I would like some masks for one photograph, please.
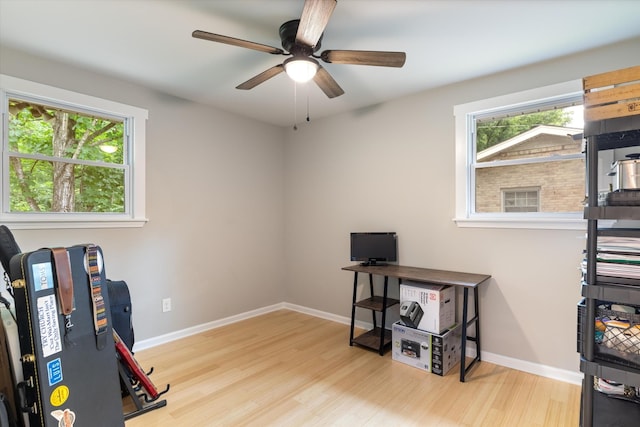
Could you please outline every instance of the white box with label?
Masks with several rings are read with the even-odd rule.
[[[439,334],[452,326],[456,323],[456,318],[455,287],[451,286],[437,285],[407,281],[400,284],[400,301],[401,305],[408,301],[418,303],[422,311],[422,316],[416,328],[432,333]]]

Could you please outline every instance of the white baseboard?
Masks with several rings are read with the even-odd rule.
[[[284,303],[284,307],[283,308],[321,318],[343,324],[350,325],[351,320],[350,317],[341,316],[306,307],[288,303]],[[362,329],[369,330],[373,328],[373,324],[369,322],[364,322],[356,320],[355,322],[355,326]]]
[[[134,352],[150,348],[199,333],[231,324],[254,317],[275,311],[285,308],[285,303],[280,303],[247,312],[221,319],[181,330],[140,341],[135,343],[133,347]]]
[[[347,317],[334,314],[294,304],[288,303],[284,303],[284,308],[294,311],[320,318],[332,321],[343,324],[350,325],[351,319]]]
[[[536,363],[513,358],[497,354],[481,351],[481,360],[498,365],[517,370],[552,379],[564,382],[578,385],[582,385],[583,374],[578,371],[570,371]],[[467,354],[471,355],[475,355],[475,349],[467,349]]]
[[[229,317],[144,340],[135,343],[133,351],[138,351],[153,347],[202,332],[231,324],[261,315],[282,309],[286,309],[347,325],[350,325],[351,319],[346,317],[290,303],[283,302]],[[481,351],[481,360],[498,365],[544,377],[564,382],[578,385],[582,383],[583,374],[578,371],[569,371],[488,352]],[[372,324],[364,322],[356,321],[356,326],[365,329],[370,329]],[[467,355],[471,357],[475,356],[476,352],[475,348],[468,347]]]

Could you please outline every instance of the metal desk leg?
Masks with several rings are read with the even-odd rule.
[[[464,286],[463,291],[463,313],[462,317],[461,350],[460,373],[460,382],[465,382],[466,362],[466,350],[468,314],[468,288]]]
[[[374,296],[373,276],[373,274],[369,273],[369,277],[370,295],[372,299]],[[372,322],[374,330],[377,326],[376,313],[373,309],[372,312]]]
[[[353,346],[354,335],[355,319],[356,304],[357,290],[357,284],[358,272],[354,272],[353,294],[352,303],[351,323],[350,332],[350,337],[349,346]]]
[[[462,328],[460,372],[460,381],[464,383],[466,373],[472,368],[475,363],[481,361],[480,350],[481,352],[480,343],[479,307],[478,288],[474,287],[474,315],[470,320],[468,317],[468,287],[464,287],[463,296],[463,313]],[[476,346],[476,354],[474,358],[467,367],[466,362],[466,349],[467,341],[475,342]],[[471,337],[467,336],[467,328],[473,323],[475,323],[475,336]]]
[[[474,289],[474,297],[475,319],[475,341],[476,343],[477,361],[481,361],[481,352],[480,335],[479,312],[479,304],[478,289],[476,286]]]
[[[384,341],[386,329],[386,310],[387,306],[388,284],[388,276],[384,276],[384,281],[383,302],[382,309],[381,322],[380,331],[381,329],[380,335],[379,354],[382,356],[384,353]],[[374,315],[375,317],[375,312]]]

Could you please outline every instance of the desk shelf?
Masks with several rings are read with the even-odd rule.
[[[381,327],[375,327],[375,328],[362,334],[358,336],[353,338],[352,343],[375,350],[378,350],[380,347]],[[391,344],[392,338],[392,331],[388,329],[384,329],[384,337],[382,343],[382,347],[385,348]]]
[[[399,303],[399,299],[386,298],[386,305],[383,296],[374,296],[369,298],[364,299],[355,303],[356,307],[359,307],[376,311],[381,312],[385,309]]]
[[[385,328],[386,314],[388,308],[399,303],[399,299],[388,298],[388,277],[385,277],[383,295],[375,295],[373,283],[373,274],[369,273],[369,287],[370,297],[359,300],[357,300],[358,276],[357,271],[354,277],[350,340],[350,345],[358,345],[369,349],[376,350],[382,356],[387,348],[389,348],[392,340],[392,334],[391,330]],[[372,314],[373,329],[355,337],[355,322],[356,308],[360,308],[370,310]],[[377,324],[376,313],[381,313],[380,325]]]

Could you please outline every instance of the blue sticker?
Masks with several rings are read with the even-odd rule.
[[[60,357],[47,363],[47,367],[49,382],[49,386],[52,386],[62,381],[63,379],[61,363]]]
[[[34,286],[36,291],[39,291],[49,289],[53,289],[53,276],[51,264],[50,262],[44,262],[46,263],[33,264],[32,267]]]

